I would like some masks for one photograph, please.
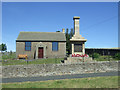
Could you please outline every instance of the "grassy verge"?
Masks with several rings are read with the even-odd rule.
[[[57,59],[54,58],[52,59],[41,59],[30,61],[26,62],[28,61],[22,60],[6,60],[8,61],[2,60],[2,65],[21,65],[34,64],[52,64],[56,63],[54,64],[60,63],[61,60],[63,60],[63,58],[55,58]]]
[[[86,78],[72,79],[56,80],[43,81],[31,82],[13,83],[8,83],[4,84],[6,83],[2,84],[3,89],[4,88],[118,88],[118,76],[110,76],[108,77],[94,77]]]

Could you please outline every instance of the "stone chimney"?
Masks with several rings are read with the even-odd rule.
[[[65,33],[65,29],[63,27],[62,32]]]
[[[74,23],[74,34],[75,36],[79,36],[80,35],[79,30],[79,21],[80,17],[76,16],[73,17]]]

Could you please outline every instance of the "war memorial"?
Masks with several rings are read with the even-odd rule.
[[[75,16],[73,17],[74,23],[74,34],[72,38],[70,39],[71,49],[71,53],[69,57],[68,57],[66,61],[65,59],[65,63],[73,63],[84,61],[82,62],[86,61],[90,61],[93,59],[91,58],[86,54],[85,53],[85,42],[88,40],[83,37],[82,38],[82,34],[81,36],[80,34],[79,30],[80,32],[79,27],[80,29],[79,23],[80,17],[79,16]]]

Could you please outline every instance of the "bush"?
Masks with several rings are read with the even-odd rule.
[[[98,53],[94,53],[93,56],[93,58],[99,58],[100,56],[100,54]]]
[[[88,54],[90,58],[91,56],[92,58],[92,54]]]
[[[12,51],[10,51],[10,55],[12,55]]]
[[[116,53],[115,55],[115,59],[120,60],[120,53]]]

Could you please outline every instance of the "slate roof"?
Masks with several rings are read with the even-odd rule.
[[[66,38],[64,33],[62,32],[20,32],[18,37],[16,41],[66,41]]]

